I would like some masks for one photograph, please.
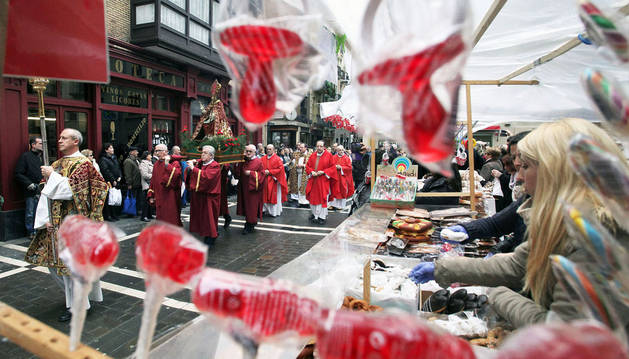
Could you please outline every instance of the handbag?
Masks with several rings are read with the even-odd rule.
[[[122,201],[122,197],[120,189],[115,188],[111,188],[109,191],[108,196],[108,205],[113,206],[117,206],[121,205]]]
[[[128,191],[126,197],[124,201],[124,205],[122,211],[122,213],[129,215],[134,216],[137,214],[136,205],[136,199],[131,193],[131,191]]]

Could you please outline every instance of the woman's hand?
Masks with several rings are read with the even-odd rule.
[[[431,280],[435,280],[434,275],[435,266],[433,262],[420,262],[417,266],[413,268],[409,275],[409,278],[418,284],[421,283],[425,283]]]
[[[492,169],[491,174],[493,177],[498,178],[503,174],[499,171],[495,169]]]

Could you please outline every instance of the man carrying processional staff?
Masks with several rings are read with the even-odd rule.
[[[71,316],[70,308],[72,304],[73,284],[69,270],[59,257],[59,251],[57,235],[58,230],[65,217],[77,214],[99,222],[103,221],[102,211],[107,197],[108,185],[93,165],[92,161],[79,152],[79,147],[83,141],[81,133],[75,129],[67,128],[61,132],[58,142],[58,149],[64,155],[49,166],[41,166],[43,188],[37,206],[34,227],[37,232],[26,253],[25,261],[34,265],[48,267],[56,283],[60,285],[65,291],[66,305],[58,320],[62,322],[69,321]],[[99,280],[97,281],[87,299],[94,301],[103,301]]]

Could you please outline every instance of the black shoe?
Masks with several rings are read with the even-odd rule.
[[[156,215],[152,215],[151,214],[150,219],[156,219]]]
[[[247,234],[251,233],[250,225],[249,223],[245,223],[245,224],[244,228],[242,232],[243,235],[247,235]]]
[[[140,220],[144,222],[150,222],[151,220],[146,217],[142,217]]]
[[[318,224],[318,218],[314,218],[314,217],[310,219],[310,222],[313,224]]]
[[[204,243],[210,247],[214,246],[215,242],[217,238],[218,237],[211,238],[213,237],[207,236],[204,239]]]
[[[66,308],[58,318],[58,321],[61,322],[66,322],[71,320],[72,316],[72,314],[69,308]]]
[[[315,219],[315,217],[312,213],[309,217],[310,221],[311,220]]]
[[[228,229],[230,224],[231,224],[232,220],[233,219],[229,216],[225,218],[224,227],[224,229]]]
[[[326,222],[326,220],[324,219],[320,218],[317,220],[317,224],[325,224]]]

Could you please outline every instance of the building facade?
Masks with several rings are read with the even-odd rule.
[[[80,147],[92,149],[98,159],[104,143],[113,143],[117,155],[124,156],[131,145],[147,151],[161,143],[171,146],[180,143],[181,130],[193,128],[201,114],[200,107],[208,103],[211,96],[211,84],[216,80],[223,85],[219,97],[224,101],[226,113],[233,131],[237,133],[243,128],[229,110],[229,78],[210,39],[213,21],[219,3],[215,0],[105,0],[105,6],[109,57],[110,81],[107,85],[52,80],[47,87],[44,98],[47,136],[51,161],[57,158],[56,140],[63,128],[75,128],[83,134],[84,144]],[[0,241],[23,236],[23,201],[22,192],[14,178],[13,172],[19,156],[28,149],[29,137],[41,135],[37,97],[26,79],[4,78],[0,95],[4,110],[0,112],[0,120],[5,130],[0,132],[0,194],[6,199],[0,215]],[[250,143],[262,142],[262,132],[248,133]]]

